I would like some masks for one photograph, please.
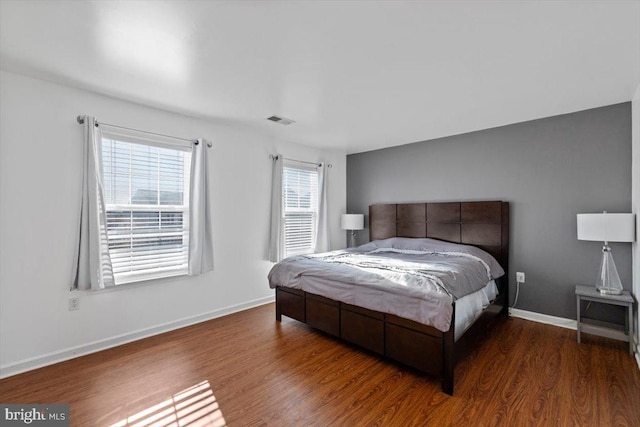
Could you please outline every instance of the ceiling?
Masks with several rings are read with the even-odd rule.
[[[640,81],[640,1],[215,1],[0,1],[0,66],[4,69],[102,93],[169,110],[254,129],[288,141],[354,153],[472,131],[632,100]],[[297,122],[285,127],[264,119],[276,113]]]

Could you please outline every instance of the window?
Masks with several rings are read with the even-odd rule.
[[[318,167],[294,165],[285,161],[283,168],[283,200],[284,230],[284,257],[314,252],[316,243],[317,218],[318,214]]]
[[[186,274],[188,265],[189,195],[189,179],[191,152],[191,146],[169,145],[155,141],[129,138],[125,135],[109,134],[104,132],[102,142],[104,199],[106,207],[107,235],[109,251],[116,285],[140,280]]]

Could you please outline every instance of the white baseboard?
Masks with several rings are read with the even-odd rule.
[[[35,369],[72,359],[145,338],[206,321],[273,302],[276,298],[271,296],[185,318],[125,334],[120,335],[86,344],[32,358],[26,359],[12,364],[0,366],[0,378],[4,378]],[[578,328],[575,320],[547,315],[519,309],[510,309],[509,312],[511,316],[537,322],[574,330]],[[640,370],[640,346],[635,354],[636,360]]]
[[[541,323],[548,324],[573,330],[577,330],[577,324],[576,320],[566,319],[568,318],[557,317],[529,311],[518,309],[514,309],[510,308],[509,312],[511,316],[524,319]]]
[[[101,340],[27,359],[0,367],[0,379],[28,371],[100,351],[145,338],[206,321],[273,302],[276,297],[270,296],[231,306],[194,316],[189,317],[147,328]]]

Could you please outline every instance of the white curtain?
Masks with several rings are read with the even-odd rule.
[[[270,237],[268,256],[270,262],[278,262],[283,258],[284,248],[284,243],[282,217],[282,190],[283,168],[283,159],[281,155],[276,155],[273,159],[271,198],[271,214]]]
[[[190,185],[189,238],[189,252],[188,275],[199,275],[213,270],[213,244],[210,199],[210,194],[207,147],[208,143],[202,139],[198,139],[197,143],[193,145],[191,164]]]
[[[85,135],[83,145],[83,168],[82,191],[80,211],[80,220],[75,248],[73,271],[72,289],[85,290],[95,290],[115,286],[108,246],[106,223],[106,215],[102,177],[102,133],[96,122],[95,117],[84,116],[84,123]]]
[[[326,163],[320,163],[318,170],[318,199],[319,203],[317,221],[316,245],[315,250],[316,253],[330,251],[330,246],[327,207],[327,180],[328,176]]]

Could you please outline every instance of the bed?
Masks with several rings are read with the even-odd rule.
[[[468,343],[481,335],[487,320],[500,314],[508,315],[509,203],[500,201],[475,201],[370,205],[369,211],[370,243],[353,249],[284,260],[273,268],[269,275],[269,281],[276,293],[276,320],[281,321],[282,315],[298,320],[335,337],[428,374],[441,378],[443,392],[453,395],[455,361],[463,355]],[[416,287],[399,290],[393,287],[399,275],[408,275],[419,281]],[[432,270],[417,269],[408,273],[397,269],[398,265],[414,265],[426,256]],[[468,276],[468,283],[455,279],[467,288],[464,292],[448,285],[446,278]],[[387,270],[387,279],[372,279],[369,270]],[[356,276],[345,276],[350,268],[359,270]],[[463,270],[458,270],[458,263],[466,264]],[[325,265],[331,264],[331,270],[324,271]],[[454,274],[446,269],[451,264]]]

